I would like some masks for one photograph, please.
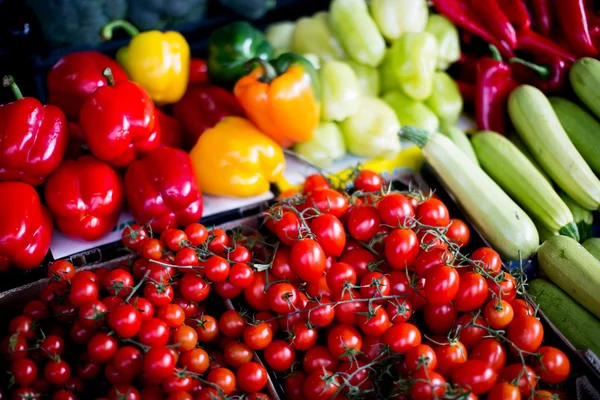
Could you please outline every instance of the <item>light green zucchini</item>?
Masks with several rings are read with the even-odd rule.
[[[593,214],[592,212],[582,207],[565,193],[559,190],[559,195],[572,212],[575,223],[577,224],[580,238],[580,242],[583,242],[592,236]]]
[[[600,238],[589,238],[582,244],[584,248],[590,252],[596,259],[600,260]]]
[[[574,63],[569,72],[569,77],[571,85],[573,89],[582,102],[598,117],[600,117],[600,61],[592,58],[584,57]]]
[[[446,124],[441,124],[440,128],[440,132],[452,140],[463,152],[470,159],[478,165],[480,164],[476,156],[472,145],[466,133],[458,127]]]
[[[540,173],[548,182],[552,183],[546,172],[542,169],[529,150],[523,142],[516,132],[512,131],[508,136],[509,140],[520,150],[522,154],[526,156],[535,167]]]

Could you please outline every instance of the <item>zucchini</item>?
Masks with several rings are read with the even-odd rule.
[[[551,183],[552,183],[550,179],[544,170],[540,166],[534,158],[533,156],[516,132],[513,131],[508,137],[511,142],[520,150],[522,154],[526,156],[544,178],[546,180]]]
[[[552,236],[538,249],[538,257],[540,268],[549,279],[561,288],[570,296],[598,318],[600,315],[600,298],[596,295],[600,284],[600,261],[595,258],[580,244],[573,239],[565,236]]]
[[[557,231],[561,234],[579,240],[578,231],[571,212],[555,191],[551,184],[545,180],[535,167],[519,150],[509,139],[495,132],[482,132],[472,138],[473,147],[482,167],[494,181],[520,205],[532,218],[537,220],[551,231]]]
[[[600,117],[600,61],[592,58],[585,57],[580,59],[574,63],[570,70],[569,75],[570,82],[575,92],[581,101],[598,117]]]
[[[421,148],[425,159],[433,169],[467,215],[476,228],[483,236],[486,241],[506,259],[512,261],[529,258],[535,251],[539,244],[539,239],[537,231],[531,219],[488,175],[464,154],[452,140],[439,133],[432,133],[412,127],[403,127],[402,131],[404,138],[414,143]]]
[[[578,226],[580,241],[583,242],[592,236],[592,232],[593,216],[592,212],[582,207],[567,195],[563,192],[559,192],[559,195],[572,212],[575,221]]]
[[[563,98],[554,97],[549,100],[561,124],[578,151],[594,172],[600,176],[600,122],[585,110],[576,104]]]
[[[579,204],[589,210],[597,210],[600,205],[600,181],[581,156],[562,127],[546,96],[538,89],[529,85],[521,85],[513,91],[509,97],[508,104],[509,115],[518,133],[541,166],[558,185],[562,189]]]
[[[589,238],[582,244],[585,249],[597,259],[600,260],[600,238]]]
[[[463,152],[470,159],[478,165],[479,163],[476,156],[471,142],[468,137],[466,133],[458,127],[446,124],[442,124],[440,128],[440,132],[452,140]]]
[[[569,341],[574,347],[580,350],[590,349],[596,354],[600,354],[600,321],[593,315],[572,299],[563,291],[552,283],[541,279],[535,279],[529,283],[527,291],[530,295],[535,297],[536,302],[541,310],[546,316]]]

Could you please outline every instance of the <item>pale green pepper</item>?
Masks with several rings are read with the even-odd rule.
[[[443,122],[452,125],[456,123],[463,109],[463,100],[458,86],[454,80],[445,72],[436,72],[433,81],[433,90],[431,95],[424,103],[433,110]]]
[[[360,102],[359,110],[352,116],[346,119],[340,123],[340,128],[343,134],[348,151],[356,155],[371,158],[379,157],[390,158],[394,158],[401,149],[398,133],[400,128],[400,124],[393,109],[381,99],[370,97],[363,97]]]
[[[376,68],[361,64],[350,60],[345,62],[353,69],[357,77],[359,85],[363,96],[370,96],[377,97],[380,92],[380,81],[379,70]]]
[[[476,155],[470,140],[466,133],[462,130],[455,126],[442,123],[440,128],[440,132],[452,140],[463,152],[463,153],[477,165],[479,165]]]
[[[328,122],[322,121],[316,129],[312,139],[306,142],[296,144],[294,147],[295,152],[303,156],[309,161],[319,168],[325,168],[329,166],[336,160],[344,156],[346,152],[343,134],[336,122]]]
[[[303,53],[302,56],[311,63],[315,70],[319,70],[321,66],[321,62],[320,58],[316,55],[311,53]]]
[[[367,6],[365,0],[333,0],[330,5],[330,21],[333,32],[341,43],[347,53],[353,60],[363,64],[375,67],[379,65],[383,59],[386,47],[384,38],[379,31],[375,22],[371,17]]]
[[[439,14],[430,14],[425,30],[435,36],[438,43],[438,49],[437,68],[440,70],[445,70],[453,63],[459,60],[461,54],[459,32],[455,25],[448,19],[444,16]]]
[[[433,90],[433,84],[436,65],[438,48],[436,39],[433,35],[427,32],[409,33],[404,34],[394,42],[391,48],[391,67],[400,85],[403,92],[413,99],[422,101],[430,97]]]
[[[339,59],[346,59],[347,55],[331,28],[329,21],[329,13],[325,12],[319,12],[310,17],[304,17],[299,19],[296,23],[292,38],[292,51],[300,54],[307,53],[313,54],[325,61]]]
[[[399,91],[392,91],[385,94],[382,98],[395,112],[399,121],[402,126],[413,126],[432,132],[437,132],[439,129],[439,120],[436,114],[428,107],[423,103],[410,98]]]
[[[429,12],[426,0],[370,0],[370,6],[371,14],[383,36],[390,42],[400,37],[403,33],[410,32],[420,32],[424,30],[427,22]]]
[[[284,53],[292,51],[292,39],[295,28],[295,23],[290,21],[284,21],[271,24],[265,29],[265,37],[275,50],[275,55],[278,56]]]
[[[328,121],[341,121],[350,116],[356,113],[360,105],[361,92],[357,76],[349,65],[340,61],[327,61],[321,67],[319,71],[319,78],[321,86],[321,119]]]
[[[391,49],[387,49],[384,59],[378,68],[379,72],[380,80],[380,93],[384,93],[397,90],[401,90],[400,84],[392,67],[392,60]]]

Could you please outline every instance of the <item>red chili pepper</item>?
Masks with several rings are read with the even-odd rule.
[[[184,144],[183,137],[183,132],[181,124],[174,118],[166,114],[162,111],[156,107],[156,114],[160,125],[161,135],[161,139],[158,147],[170,147],[174,148],[183,149]]]
[[[461,81],[456,81],[456,82],[458,86],[464,102],[467,103],[473,103],[475,99],[475,94],[476,86],[473,84]]]
[[[533,63],[519,58],[513,58],[509,60],[515,76],[522,78],[518,79],[537,87],[545,93],[555,93],[560,92],[563,87],[568,71],[567,63],[561,58],[551,55],[549,56],[541,56],[536,58],[537,63]]]
[[[53,224],[52,217],[46,207],[41,204],[40,199],[35,189],[26,183],[18,182],[0,182],[0,271],[6,271],[12,264],[21,269],[31,269],[37,267],[44,260],[49,248],[53,230]]]
[[[190,61],[190,71],[188,83],[188,87],[194,84],[205,83],[209,83],[209,77],[207,68],[207,64],[205,60],[197,58],[192,58]]]
[[[530,28],[531,24],[531,19],[523,0],[498,0],[498,4],[503,12],[511,23],[512,23],[523,28]]]
[[[510,46],[505,41],[499,40],[485,27],[485,23],[481,21],[469,6],[465,0],[433,0],[434,6],[438,12],[444,15],[455,24],[472,33],[478,36],[488,43],[499,49],[503,56],[508,57],[513,57],[514,53]]]
[[[580,57],[593,57],[598,55],[598,51],[594,46],[591,39],[586,19],[585,9],[583,0],[554,0],[554,5],[556,9],[556,14],[562,29],[562,36],[564,36],[571,49]]]
[[[70,120],[77,120],[81,106],[87,97],[99,87],[106,85],[106,81],[101,72],[106,68],[111,68],[114,81],[128,80],[126,73],[116,61],[97,51],[83,51],[68,54],[62,57],[51,69],[47,77],[47,83],[49,94],[49,102],[61,108]]]
[[[184,141],[187,147],[192,147],[203,132],[215,126],[223,118],[229,116],[244,116],[244,113],[236,98],[228,91],[224,89],[213,85],[203,84],[189,87],[186,93],[182,99],[173,105],[173,116],[182,124],[184,132]]]
[[[516,32],[509,20],[500,7],[497,0],[468,0],[469,4],[479,18],[484,21],[486,25],[496,37],[507,42],[512,49],[517,48],[517,37]]]
[[[144,89],[138,84],[128,81],[114,82],[110,69],[105,69],[103,73],[109,85],[100,87],[86,99],[80,113],[80,124],[91,152],[98,158],[116,167],[124,167],[128,165],[140,155],[157,147],[160,141],[160,127],[156,117],[154,104]]]
[[[494,46],[490,46],[493,56],[483,58],[479,61],[475,94],[475,107],[477,124],[480,130],[489,130],[505,134],[506,112],[506,104],[508,96],[517,85],[517,83],[514,79],[509,65],[502,61],[501,57],[498,51]]]
[[[537,29],[539,31],[545,36],[549,36],[552,25],[552,15],[551,8],[549,2],[551,0],[528,0],[528,3],[532,11]]]
[[[594,27],[600,25],[600,16],[599,16],[591,9],[586,7],[585,11],[588,28],[591,29],[590,27]]]
[[[44,106],[36,99],[28,97],[23,97],[11,76],[5,76],[2,81],[4,87],[12,89],[16,101],[0,106],[0,181],[21,181],[36,186],[42,184],[48,175],[59,166],[65,154],[69,139],[66,117],[60,109],[52,104]]]
[[[203,208],[203,199],[189,154],[181,150],[165,147],[160,147],[146,154],[142,159],[134,161],[129,167],[125,175],[125,187],[128,203],[132,214],[137,223],[142,225],[150,223],[153,231],[160,232],[166,229],[188,225],[201,219]]]
[[[536,33],[529,29],[523,29],[517,28],[518,42],[518,49],[530,52],[538,56],[543,55],[553,55],[561,58],[570,63],[574,63],[578,58],[568,50],[560,46],[551,40],[541,35]]]
[[[58,229],[67,236],[88,241],[93,241],[101,238],[111,231],[117,222],[124,202],[124,188],[123,179],[112,167],[90,155],[85,155],[76,160],[66,160],[49,178],[45,186],[44,195],[48,206],[54,217]]]
[[[592,40],[592,41],[596,48],[600,48],[600,26],[594,26],[590,31],[590,36]]]

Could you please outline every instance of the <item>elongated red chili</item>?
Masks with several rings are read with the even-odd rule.
[[[580,57],[592,57],[598,55],[598,51],[594,46],[591,39],[587,23],[584,0],[554,0],[554,5],[556,10],[556,14],[562,29],[562,34],[565,38],[570,48]]]
[[[477,80],[475,91],[475,110],[477,123],[480,130],[489,130],[505,134],[506,118],[506,105],[508,96],[517,85],[517,82],[513,78],[511,69],[509,65],[503,61],[498,51],[494,46],[490,46],[492,53],[492,57],[485,57],[480,60],[478,65]]]
[[[486,25],[496,37],[507,42],[513,49],[517,47],[517,36],[514,28],[509,20],[500,7],[497,0],[487,0],[483,1],[479,0],[468,0],[469,4],[479,18],[484,21]]]
[[[530,28],[531,24],[531,19],[523,0],[498,0],[498,4],[503,12],[511,23],[512,23],[523,28]]]
[[[569,63],[574,63],[578,58],[568,50],[562,47],[551,40],[529,29],[523,29],[517,28],[518,42],[517,49],[527,51],[537,55],[553,55],[562,58]]]
[[[542,35],[548,36],[550,32],[551,28],[552,18],[551,8],[549,2],[551,0],[528,0],[529,7],[532,11],[537,29]]]
[[[513,58],[509,60],[515,76],[520,77],[525,82],[537,87],[545,93],[554,93],[558,92],[562,89],[568,70],[566,62],[562,58],[550,55],[536,57],[536,64],[519,58]]]
[[[485,27],[485,23],[479,18],[474,13],[465,0],[433,0],[433,4],[437,11],[445,16],[457,25],[469,32],[479,37],[488,43],[495,46],[505,57],[513,57],[514,53],[508,43],[498,39]]]

